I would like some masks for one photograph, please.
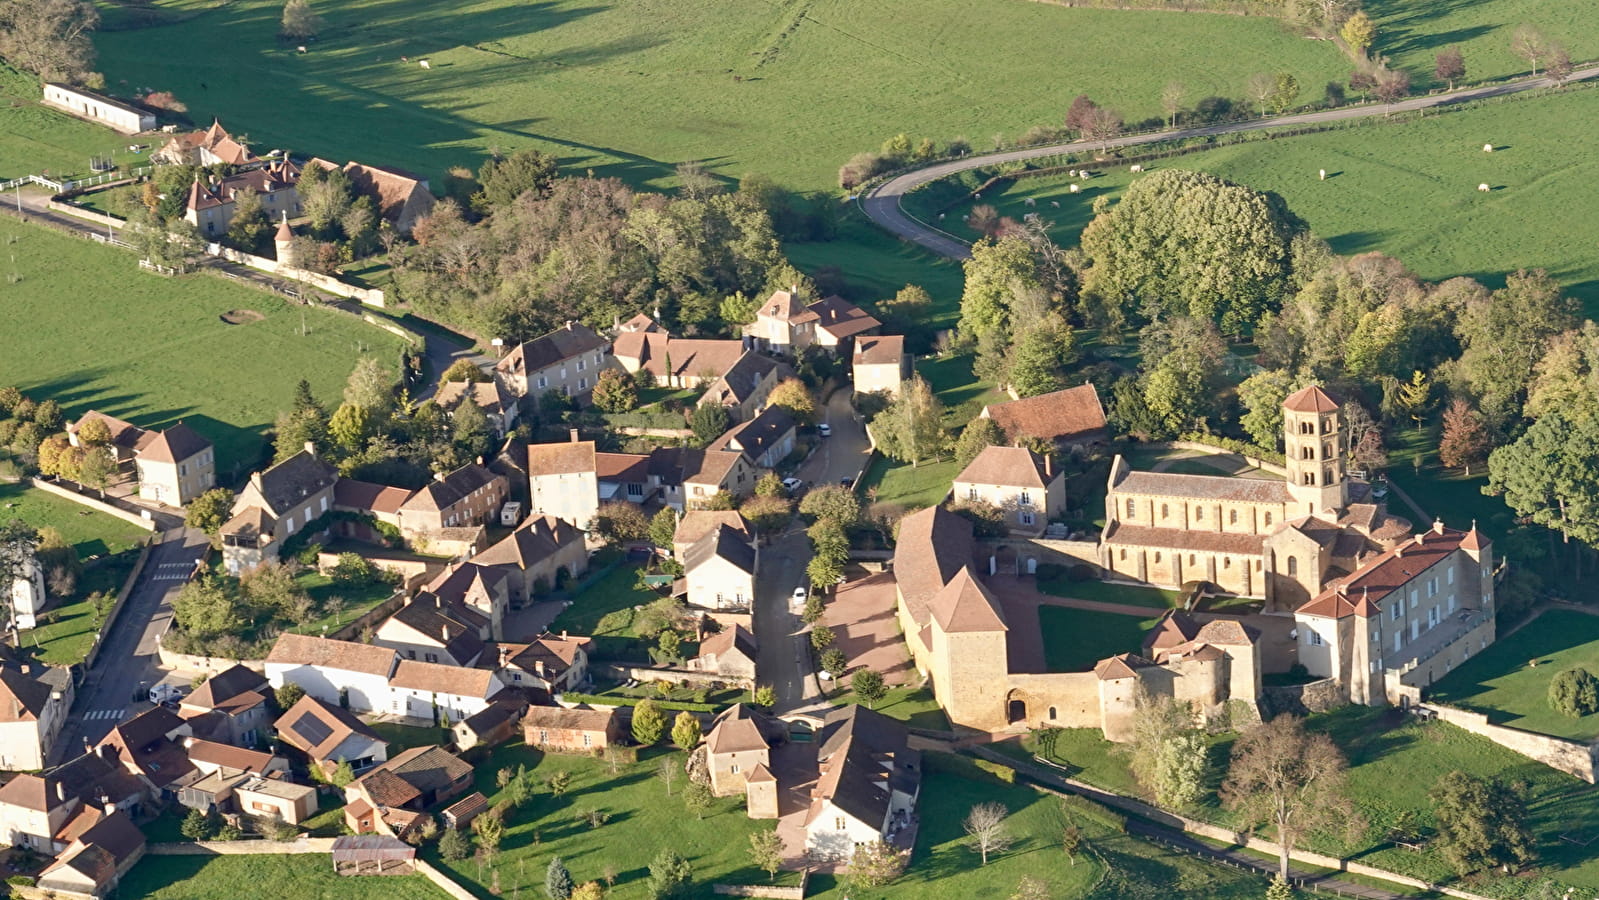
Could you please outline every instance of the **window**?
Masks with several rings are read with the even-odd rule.
[[[416,660],[416,650],[408,650],[407,652],[409,660]]]
[[[1030,506],[1031,504],[1030,494],[1026,490],[1022,490],[1019,494],[1018,499],[1018,504],[1022,506]]]
[[[1297,564],[1297,557],[1289,556],[1287,560],[1287,573],[1290,577],[1297,576],[1298,565]]]
[[[179,471],[180,477],[186,477],[187,473],[187,468],[186,463],[179,463]]]
[[[1204,508],[1201,506],[1194,508],[1194,519],[1196,522],[1204,520]]]
[[[1314,424],[1310,422],[1301,422],[1300,425],[1299,430],[1301,434],[1314,434]]]
[[[1157,564],[1161,562],[1162,555],[1159,551],[1154,554],[1153,562]]]
[[[294,530],[294,517],[295,516],[291,515],[286,518],[286,527],[291,534]]]
[[[1168,505],[1163,503],[1160,508],[1161,510],[1161,518],[1165,519],[1169,517],[1169,512]]]
[[[729,770],[731,774],[740,774],[740,766],[736,764],[732,764]]]
[[[1419,637],[1421,624],[1419,620],[1411,620],[1411,640],[1414,641]]]
[[[1401,619],[1403,612],[1403,603],[1396,603],[1394,606],[1390,607],[1390,617],[1391,621],[1398,621]]]
[[[1452,614],[1456,608],[1456,596],[1452,593],[1448,596],[1447,605],[1447,613]]]
[[[587,389],[587,384],[586,377],[579,377],[578,388],[581,391]]]
[[[576,369],[579,373],[585,371],[585,363],[583,359],[579,358],[576,362]]]
[[[1126,516],[1129,520],[1135,518],[1135,501],[1129,498],[1126,502]]]
[[[1409,592],[1409,603],[1411,608],[1414,609],[1418,605],[1419,599],[1418,588],[1412,587]]]
[[[1230,557],[1223,557],[1223,569],[1230,569],[1231,562]]]
[[[1056,707],[1051,706],[1048,711],[1048,715],[1049,719],[1053,720],[1058,718],[1057,711]]]
[[[541,390],[548,388],[548,381],[547,377],[540,375],[537,379],[537,388]]]
[[[627,494],[631,497],[642,497],[643,493],[643,485],[636,483],[629,483],[627,486]]]
[[[1436,595],[1438,588],[1438,582],[1436,576],[1428,580],[1428,597],[1430,598]]]
[[[520,683],[522,679],[522,676],[520,672],[512,672],[511,675],[512,681]]]
[[[969,499],[974,500],[980,499],[979,489],[974,486],[969,488]]]
[[[1307,641],[1310,646],[1323,646],[1323,640],[1318,631],[1307,629]]]
[[[1229,511],[1229,524],[1235,525],[1238,521],[1238,513],[1236,509]]]
[[[1269,528],[1272,524],[1273,516],[1269,511],[1264,514],[1263,524]]]
[[[1019,520],[1021,525],[1026,526],[1031,526],[1035,524],[1035,518],[1034,513],[1028,510],[1023,510],[1019,512]]]
[[[437,655],[433,653],[426,653],[425,656],[424,661],[430,663],[437,663],[438,659]]]
[[[1190,553],[1188,557],[1188,565],[1193,567],[1196,563],[1196,558],[1195,554]]]
[[[1314,486],[1316,483],[1316,473],[1307,471],[1307,472],[1302,473],[1302,484],[1309,486]]]
[[[587,747],[592,745],[592,736],[586,732],[582,737],[583,746]]]
[[[1447,570],[1447,575],[1446,584],[1453,585],[1455,581],[1455,572],[1453,567]]]
[[[1314,459],[1314,449],[1309,445],[1302,447],[1301,454],[1301,458],[1305,460],[1310,460]]]
[[[548,743],[549,738],[548,735],[548,731],[542,728],[539,732],[539,743]]]
[[[1119,551],[1121,560],[1126,560],[1127,556],[1127,552],[1126,549],[1120,549]]]
[[[1393,641],[1393,648],[1394,652],[1400,652],[1403,647],[1403,630],[1394,632]]]
[[[1428,629],[1436,627],[1439,623],[1439,611],[1438,607],[1434,606],[1429,608],[1428,613]]]
[[[603,359],[603,351],[596,351],[594,354],[594,363],[596,367],[601,366]]]
[[[835,817],[835,830],[840,831],[846,831],[846,820],[842,817]]]

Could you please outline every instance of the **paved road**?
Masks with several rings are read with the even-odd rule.
[[[1021,161],[1102,147],[1100,142],[1076,141],[1011,151],[984,154],[932,165],[906,173],[876,185],[859,198],[862,210],[876,224],[899,237],[918,244],[942,256],[961,259],[970,257],[969,243],[911,217],[901,206],[902,196],[923,185],[965,170],[1004,163]],[[1218,125],[1127,136],[1104,142],[1103,147],[1118,148],[1186,138],[1274,128],[1304,126],[1385,115],[1391,112],[1411,111],[1518,93],[1552,85],[1549,79],[1540,77],[1484,87],[1470,88],[1409,99],[1389,105],[1376,104]],[[1585,80],[1599,75],[1599,65],[1575,71],[1570,80]]]
[[[866,464],[870,450],[864,424],[856,415],[851,404],[851,390],[847,384],[834,391],[829,401],[821,411],[823,421],[831,427],[833,435],[821,441],[819,447],[800,467],[796,476],[811,485],[836,484],[845,478],[855,481]]]
[[[797,518],[789,530],[761,549],[756,595],[754,622],[758,651],[757,670],[759,683],[772,685],[777,694],[777,710],[784,711],[805,706],[820,696],[820,690],[810,664],[807,629],[789,605],[794,588],[804,583],[804,572],[812,553],[801,523]]]
[[[163,532],[162,542],[152,548],[145,566],[115,624],[97,662],[78,689],[75,706],[53,755],[59,760],[79,753],[84,739],[97,743],[121,719],[149,707],[148,701],[135,701],[133,695],[141,685],[148,687],[164,675],[157,667],[157,639],[165,630],[171,617],[170,600],[203,556],[207,542],[204,534],[192,528]]]

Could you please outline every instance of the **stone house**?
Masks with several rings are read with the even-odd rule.
[[[170,428],[155,434],[135,454],[134,458],[139,484],[139,497],[148,501],[182,507],[216,485],[213,444],[180,421]]]
[[[268,221],[299,217],[304,211],[296,188],[302,171],[289,160],[280,158],[260,167],[221,177],[212,176],[207,182],[197,178],[190,188],[185,201],[183,220],[195,226],[206,238],[218,238],[226,233],[234,216],[238,195],[247,191],[257,194]]]
[[[1042,535],[1050,519],[1062,516],[1065,511],[1065,481],[1063,473],[1055,469],[1052,458],[1018,447],[989,446],[983,449],[954,479],[952,497],[957,502],[986,502],[1002,512],[1007,527],[1013,535]]]
[[[265,561],[277,559],[277,548],[287,539],[332,509],[338,470],[317,456],[309,444],[305,450],[261,472],[253,473],[248,484],[235,500],[231,517],[220,529],[224,563],[229,574],[236,575]]]
[[[581,531],[589,528],[599,504],[594,441],[574,441],[564,443],[533,444],[527,446],[527,468],[531,501],[530,514],[554,516]]]
[[[495,365],[494,376],[510,395],[521,398],[531,398],[535,406],[543,394],[551,391],[587,405],[600,370],[615,366],[609,341],[581,323],[567,322],[565,327],[514,347]]]
[[[599,751],[621,740],[624,733],[620,719],[614,709],[579,709],[545,706],[531,706],[523,716],[522,723],[525,744],[547,751],[589,753]]]
[[[650,474],[650,458],[649,454],[614,453],[596,452],[595,459],[598,500],[602,503],[616,501],[623,501],[643,506],[657,491]]]
[[[449,565],[424,587],[424,592],[436,603],[461,605],[476,613],[487,625],[481,630],[483,639],[503,640],[504,620],[511,607],[512,587],[512,572],[506,567],[481,565],[473,561]]]
[[[778,383],[792,374],[792,370],[784,364],[751,350],[746,350],[731,367],[712,383],[698,401],[698,405],[717,404],[728,410],[731,421],[735,423],[747,421],[765,404],[767,398]]]
[[[502,681],[513,687],[538,689],[553,695],[576,689],[587,681],[590,655],[594,646],[593,638],[571,635],[564,631],[557,635],[546,631],[529,643],[501,643],[491,648],[479,663],[479,667],[495,669]]]
[[[143,781],[149,794],[160,802],[175,800],[181,788],[191,780],[198,771],[183,743],[185,739],[193,737],[190,725],[164,707],[156,706],[118,724],[96,745],[96,752]]]
[[[470,788],[474,769],[463,760],[437,746],[425,746],[409,749],[378,765],[345,788],[346,805],[345,820],[355,834],[378,833],[403,838],[411,829],[419,826],[426,810],[445,803],[465,793]]]
[[[743,454],[753,468],[774,469],[795,450],[797,424],[789,413],[779,407],[767,407],[753,418],[734,426],[707,446],[707,452],[722,451],[736,451]]]
[[[473,565],[505,573],[510,607],[514,609],[525,606],[541,593],[580,577],[588,570],[588,556],[583,533],[571,524],[553,515],[535,515],[526,519],[509,535],[469,559]]]
[[[359,773],[388,759],[387,744],[355,716],[339,706],[327,703],[307,694],[299,700],[272,725],[280,742],[304,754],[310,764],[319,766],[329,775],[342,762],[348,762],[354,771]]]
[[[149,443],[154,438],[150,433],[126,421],[95,410],[89,410],[75,422],[68,424],[65,428],[70,445],[74,447],[85,447],[79,432],[88,422],[97,420],[105,424],[110,435],[108,449],[118,464],[134,459],[138,450]]]
[[[858,844],[881,840],[891,844],[902,843],[900,835],[912,833],[922,774],[921,753],[908,746],[908,729],[901,723],[856,704],[828,711],[817,737],[819,775],[804,822],[806,851],[821,859],[849,860]]]
[[[678,389],[708,387],[732,370],[746,352],[745,342],[738,340],[697,339],[678,338],[664,332],[629,332],[618,335],[612,346],[614,357],[623,370],[631,374],[647,372],[658,386]]]
[[[437,201],[430,191],[427,179],[402,170],[351,161],[342,167],[357,195],[372,198],[378,217],[401,235],[409,235],[416,223],[431,214]],[[313,163],[333,168],[333,164],[313,159]]]
[[[417,546],[426,546],[429,537],[447,529],[497,523],[499,510],[507,495],[508,485],[505,478],[478,464],[468,464],[447,474],[440,473],[430,482],[410,495],[399,509],[400,530],[408,541]]]
[[[494,746],[509,740],[514,736],[529,705],[526,692],[507,690],[499,693],[485,710],[462,719],[451,727],[454,745],[458,750],[463,751],[479,746]]]
[[[390,679],[391,703],[386,712],[415,719],[438,721],[442,716],[452,723],[484,711],[493,699],[505,686],[494,671],[401,659]]]
[[[778,290],[758,309],[756,321],[745,327],[745,334],[753,339],[759,349],[788,356],[795,355],[816,341],[815,332],[819,314],[808,309],[798,295],[798,287],[786,291]]]
[[[309,695],[331,706],[343,706],[354,712],[390,712],[390,695],[389,680],[400,660],[393,648],[287,633],[279,636],[265,661],[265,672],[270,685],[275,689],[286,683],[297,684]]]
[[[747,610],[754,602],[759,550],[731,528],[719,526],[713,531],[706,534],[687,548],[682,557],[684,576],[682,582],[688,604],[718,610]]]
[[[747,795],[750,818],[778,818],[778,784],[771,771],[771,746],[786,740],[786,725],[741,702],[730,707],[715,718],[705,738],[706,762],[713,794],[720,796]]]
[[[881,393],[891,398],[897,397],[902,385],[912,374],[911,357],[905,351],[903,336],[868,335],[858,338],[854,343],[854,351],[851,359],[853,387],[856,394]]]
[[[99,898],[107,896],[115,890],[121,879],[143,856],[146,848],[145,836],[124,813],[116,812],[102,817],[76,837],[39,875],[36,884],[39,889],[48,892]]]
[[[736,624],[706,638],[700,644],[699,654],[688,662],[690,670],[710,672],[731,680],[753,684],[756,675],[757,647],[754,636],[742,626]]]
[[[1029,438],[1047,441],[1063,452],[1103,443],[1108,436],[1105,414],[1094,384],[1083,385],[1027,398],[986,405],[980,415],[994,421],[1013,445]]]
[[[379,625],[374,634],[373,644],[392,649],[403,659],[457,666],[472,666],[483,654],[489,623],[488,618],[460,602],[447,602],[437,595],[423,591]]]
[[[733,510],[692,510],[684,513],[679,517],[672,541],[673,556],[681,560],[691,545],[722,527],[732,530],[741,540],[752,545],[757,542],[753,526],[738,512]]]
[[[259,161],[245,145],[236,140],[214,119],[213,124],[205,130],[174,135],[161,147],[153,151],[150,158],[155,164],[190,165],[206,167],[219,165],[232,166],[245,166]]]
[[[652,453],[651,469],[662,488],[666,504],[681,512],[703,508],[713,497],[724,491],[738,498],[749,497],[759,476],[756,468],[744,452],[732,449],[658,448]]]
[[[857,306],[836,295],[809,304],[808,310],[817,315],[814,327],[814,345],[842,360],[852,359],[852,342],[862,336],[873,334],[881,327],[881,322]]]
[[[464,402],[471,402],[483,410],[496,438],[502,439],[515,427],[520,408],[516,397],[508,392],[502,383],[492,380],[484,382],[446,382],[439,385],[433,400],[449,416]]]
[[[0,657],[0,770],[23,771],[43,769],[66,721],[75,698],[75,684],[69,669],[19,660],[5,649]]]
[[[156,129],[157,118],[153,113],[87,90],[53,82],[46,82],[43,87],[42,104],[68,113],[73,116],[106,126],[122,134],[130,135]]]
[[[209,678],[180,701],[178,715],[189,723],[195,734],[214,740],[245,747],[253,747],[266,732],[271,714],[268,698],[271,690],[264,675],[242,665],[237,664]]]

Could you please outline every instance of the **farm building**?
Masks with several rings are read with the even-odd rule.
[[[87,91],[56,83],[45,83],[43,91],[43,101],[45,105],[61,110],[80,118],[105,125],[123,134],[133,134],[154,129],[156,125],[156,118],[153,114],[112,99]]]

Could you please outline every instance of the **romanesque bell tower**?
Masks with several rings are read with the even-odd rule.
[[[1284,402],[1285,460],[1289,506],[1287,512],[1290,519],[1318,513],[1341,511],[1347,504],[1347,479],[1345,463],[1346,435],[1339,404],[1320,387],[1312,385],[1292,394]]]

